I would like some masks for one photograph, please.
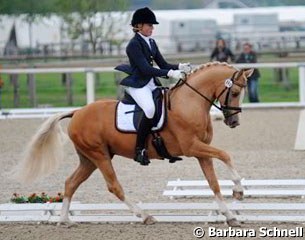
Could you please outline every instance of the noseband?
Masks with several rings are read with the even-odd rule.
[[[222,111],[225,118],[226,119],[229,117],[239,113],[243,111],[241,107],[237,107],[229,106],[231,98],[231,91],[232,87],[234,84],[242,88],[246,86],[235,82],[235,79],[237,79],[241,76],[242,72],[243,71],[235,71],[231,77],[230,79],[226,79],[225,82],[225,87],[222,91],[217,97],[214,101],[213,101],[201,93],[187,82],[186,79],[180,79],[172,89],[169,90],[173,91],[172,90],[185,84],[187,86],[200,96],[206,100],[212,105],[221,111]],[[215,104],[215,100],[221,102],[219,100],[219,99],[226,91],[226,95],[224,105],[219,106]],[[232,109],[235,112],[231,113]],[[238,75],[237,76],[237,77],[234,76]],[[169,107],[170,109],[170,104]]]

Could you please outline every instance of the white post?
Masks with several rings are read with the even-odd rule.
[[[305,65],[300,65],[299,68],[299,96],[300,104],[305,105]]]
[[[297,150],[305,150],[305,133],[304,135],[305,129],[305,110],[301,110],[300,113],[298,127],[296,136],[294,149]]]
[[[91,70],[86,72],[86,88],[87,100],[87,104],[89,104],[95,101],[95,75],[93,71]]]

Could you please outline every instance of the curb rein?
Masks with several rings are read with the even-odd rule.
[[[233,81],[241,76],[242,72],[241,70],[239,71],[235,71],[230,79],[226,79],[230,81],[230,84],[226,85],[225,83],[225,87],[222,91],[216,98],[214,101],[211,100],[207,97],[201,93],[187,82],[186,78],[186,76],[184,81],[184,79],[180,79],[168,92],[168,109],[171,110],[171,108],[170,95],[173,90],[183,85],[187,86],[196,93],[206,100],[212,105],[222,112],[225,118],[225,119],[229,117],[239,113],[243,111],[241,107],[235,107],[229,106],[229,103],[231,95],[231,89],[234,84],[242,88],[247,86],[246,85],[242,85],[235,82]],[[216,101],[225,93],[226,90],[227,92],[224,105],[222,105],[218,106],[215,102]],[[230,114],[230,110],[234,110],[236,112],[231,113]],[[235,77],[238,72],[238,74],[236,78]]]

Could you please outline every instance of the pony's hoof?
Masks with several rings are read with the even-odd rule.
[[[151,225],[157,222],[157,220],[152,216],[148,216],[144,221],[143,223],[146,225]]]
[[[243,191],[234,191],[233,189],[233,198],[235,198],[235,199],[240,201],[244,199],[244,195]]]
[[[235,218],[231,218],[233,219],[227,220],[227,224],[231,227],[241,227],[241,223]]]

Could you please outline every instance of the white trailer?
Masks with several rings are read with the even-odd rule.
[[[260,32],[279,32],[280,26],[278,16],[278,14],[253,14],[249,13],[251,14],[235,14],[234,17],[234,29],[236,33],[242,33],[249,32],[247,33]]]

